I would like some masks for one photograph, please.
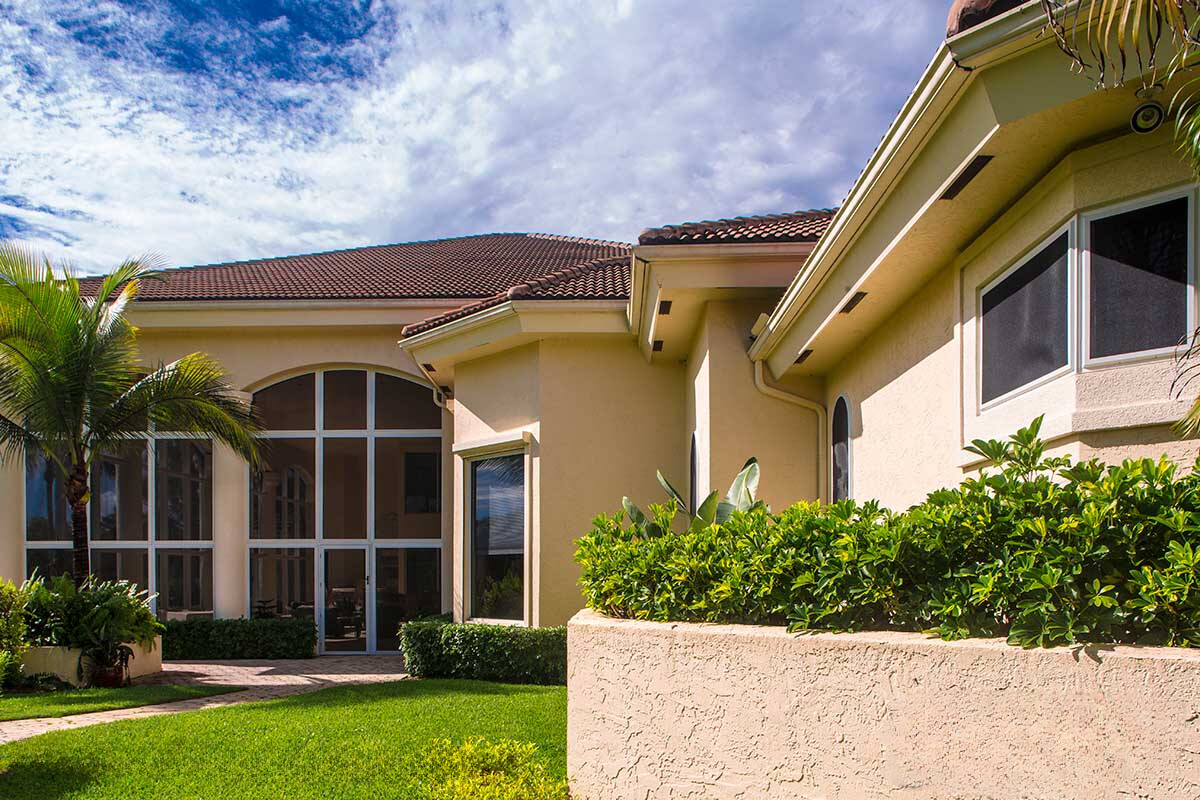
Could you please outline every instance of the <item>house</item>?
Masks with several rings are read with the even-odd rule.
[[[777,509],[801,499],[875,498],[900,508],[982,466],[964,447],[973,439],[1005,436],[1040,414],[1053,450],[1081,458],[1167,455],[1190,463],[1196,446],[1176,440],[1169,427],[1189,405],[1172,394],[1175,344],[1196,327],[1196,183],[1154,110],[1176,87],[1095,89],[1044,34],[1040,2],[960,0],[951,11],[949,34],[839,210],[816,210],[647,229],[635,245],[538,234],[497,234],[172,270],[131,309],[148,363],[202,349],[223,361],[235,385],[253,399],[268,426],[268,463],[253,473],[222,447],[161,432],[97,464],[91,505],[94,570],[153,588],[160,617],[273,615],[315,617],[323,652],[394,649],[399,620],[449,609],[457,618],[534,625],[562,624],[581,604],[571,555],[594,514],[615,511],[623,494],[641,504],[663,500],[656,469],[693,499],[721,489],[750,455],[762,463],[761,496]],[[0,470],[0,577],[62,569],[70,535],[54,477],[35,461]]]

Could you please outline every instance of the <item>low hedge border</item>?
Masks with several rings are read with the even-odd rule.
[[[290,659],[314,658],[316,649],[316,628],[313,619],[292,619],[201,619],[168,621],[163,636],[163,660]]]
[[[512,683],[546,685],[566,685],[566,627],[532,628],[471,623],[455,624],[439,620],[422,620],[405,623],[401,629],[401,648],[405,657],[407,671],[416,677],[470,679]]]

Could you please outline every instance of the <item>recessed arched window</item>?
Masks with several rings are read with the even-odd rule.
[[[835,404],[832,417],[832,498],[834,502],[846,499],[850,496],[850,431],[848,403],[844,397],[839,397]]]

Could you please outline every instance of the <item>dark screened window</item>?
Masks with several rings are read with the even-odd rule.
[[[1187,332],[1188,240],[1189,200],[1181,198],[1090,222],[1090,326],[1089,330],[1090,356],[1096,358],[1175,346]]]
[[[362,430],[367,429],[367,373],[359,370],[336,370],[325,372],[323,389],[324,425],[325,429]]]
[[[26,458],[25,497],[26,538],[30,541],[72,541],[71,509],[66,500],[64,480],[59,467],[43,454],[30,452]],[[59,460],[65,462],[65,454],[60,454]]]
[[[73,574],[73,551],[69,549],[28,549],[26,555],[26,577],[32,577],[36,575],[42,578],[49,578]]]
[[[1068,237],[1066,232],[1041,250],[1028,261],[982,295],[982,402],[990,401],[1065,366],[1068,362]]]
[[[160,540],[210,540],[212,536],[212,478],[211,474],[212,448],[211,442],[203,440],[161,440],[155,442],[156,538]]]
[[[834,502],[849,498],[849,449],[850,431],[848,406],[845,398],[839,397],[835,405],[832,420],[832,498]]]
[[[254,394],[253,403],[254,408],[266,430],[313,430],[315,426],[315,375],[310,373],[289,379],[265,388]]]
[[[472,588],[471,615],[478,618],[520,620],[524,618],[524,457],[520,454],[478,460],[471,465],[471,484]]]
[[[376,413],[375,428],[380,429],[423,429],[436,430],[442,427],[441,410],[433,401],[433,394],[430,388],[405,379],[376,373]]]

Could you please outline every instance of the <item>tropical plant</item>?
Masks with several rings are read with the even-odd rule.
[[[129,259],[106,277],[82,285],[67,265],[54,266],[49,259],[13,243],[0,243],[0,457],[7,459],[41,454],[62,476],[72,520],[74,577],[81,586],[89,573],[87,504],[90,496],[90,473],[94,459],[153,429],[214,436],[250,462],[257,460],[256,426],[250,406],[227,385],[221,366],[208,356],[197,352],[145,371],[138,357],[137,330],[125,315],[143,280],[154,277],[155,258]]]
[[[87,683],[102,675],[114,675],[118,682],[124,682],[129,660],[133,654],[131,643],[150,649],[154,647],[156,637],[165,630],[150,611],[148,594],[128,581],[100,581],[90,576],[81,587],[66,576],[59,576],[46,582],[36,579],[27,582],[26,620],[30,640],[33,644],[79,649],[81,653],[79,668],[80,675]]]
[[[577,545],[582,588],[588,606],[611,616],[667,621],[698,621],[787,625],[794,630],[923,630],[947,639],[997,635],[1023,647],[1094,642],[1130,642],[1200,647],[1200,471],[1181,475],[1169,460],[1128,460],[1117,466],[1047,455],[1038,420],[1004,441],[974,441],[970,449],[991,463],[977,476],[930,494],[925,501],[899,514],[871,502],[799,503],[774,516],[762,507],[735,513],[723,523],[696,527],[668,536],[627,515],[601,515]],[[655,523],[668,531],[677,509],[673,502]]]
[[[750,457],[735,477],[724,498],[720,499],[717,491],[712,492],[693,510],[659,469],[656,474],[658,482],[668,495],[673,506],[669,513],[672,521],[677,510],[689,515],[688,529],[693,530],[726,522],[736,511],[747,512],[753,509],[765,508],[763,501],[756,499],[760,468],[756,458]],[[671,529],[671,523],[665,519],[668,512],[667,507],[651,505],[649,518],[627,496],[622,498],[622,506],[631,521],[642,527],[652,536],[662,535]]]
[[[0,691],[19,681],[21,677],[22,656],[27,645],[25,618],[25,607],[27,599],[27,590],[8,581],[0,580]]]

